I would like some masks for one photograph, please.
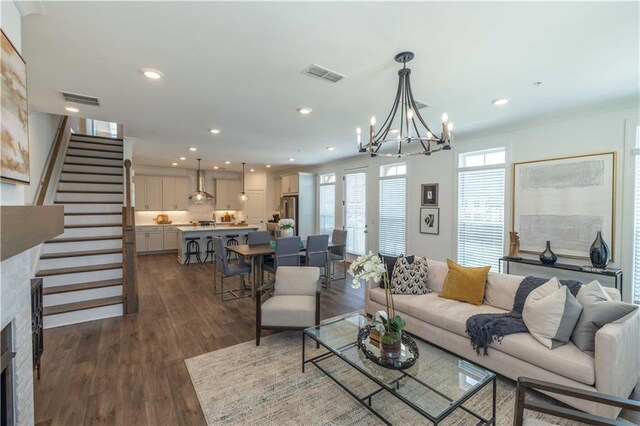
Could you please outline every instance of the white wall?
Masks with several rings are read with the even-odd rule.
[[[60,117],[52,114],[38,112],[30,109],[29,116],[30,165],[30,180],[31,184],[25,187],[25,204],[33,204],[35,200],[47,160],[55,138],[60,119]]]
[[[393,158],[371,158],[364,154],[324,165],[305,169],[314,173],[337,173],[336,200],[343,200],[342,176],[346,170],[361,167],[368,167],[367,189],[367,199],[369,234],[369,249],[376,251],[378,234],[378,177],[380,164],[404,161],[408,163],[407,190],[407,219],[406,252],[439,260],[456,259],[456,159],[458,153],[497,147],[505,147],[507,151],[507,175],[505,215],[505,232],[511,228],[511,178],[512,164],[516,162],[590,153],[617,152],[617,169],[615,262],[611,263],[611,267],[622,267],[626,278],[625,299],[630,297],[631,264],[622,253],[623,247],[629,247],[628,239],[631,235],[632,212],[630,208],[623,209],[623,195],[631,184],[623,178],[623,167],[629,155],[629,149],[625,150],[625,124],[630,120],[636,120],[640,112],[638,106],[620,105],[610,105],[601,107],[532,120],[511,127],[498,130],[491,134],[469,136],[455,140],[452,151],[441,151],[429,157],[416,156],[401,159]],[[419,234],[420,191],[422,183],[439,183],[440,235]],[[341,228],[343,216],[342,205],[338,202],[336,206],[336,226]],[[518,273],[543,275],[546,271],[536,268],[516,271]],[[561,259],[563,263],[588,264],[588,260]],[[586,275],[577,278],[587,281],[594,277]],[[508,246],[508,231],[505,235],[505,251]]]

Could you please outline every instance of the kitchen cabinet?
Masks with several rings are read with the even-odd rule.
[[[294,174],[292,175],[286,175],[282,176],[281,185],[283,195],[297,195],[299,191],[299,174]]]
[[[163,199],[162,178],[155,176],[135,176],[135,208],[139,211],[159,211],[163,210]]]
[[[281,178],[278,178],[274,179],[274,192],[275,200],[274,205],[276,210],[279,210],[281,206],[280,206],[282,194],[282,180]]]
[[[165,227],[163,233],[163,240],[164,245],[163,250],[178,250],[178,232],[176,227]]]
[[[163,210],[188,210],[188,179],[185,177],[162,177],[162,200]]]
[[[165,231],[163,226],[150,226],[146,227],[136,227],[136,251],[139,253],[148,252],[152,252],[175,249],[177,248],[177,243],[174,243],[175,247],[173,248],[164,248],[164,241],[165,240],[164,233]],[[177,240],[177,231],[175,227],[173,227],[173,231]]]
[[[243,206],[239,198],[242,187],[241,181],[216,179],[216,189],[215,200],[216,210],[242,210]]]
[[[148,251],[162,251],[164,248],[164,235],[163,231],[150,231],[147,235],[147,247]]]

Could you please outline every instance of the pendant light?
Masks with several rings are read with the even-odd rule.
[[[247,196],[245,192],[245,164],[247,164],[243,162],[242,165],[242,190],[240,194],[240,201],[242,202],[246,202],[247,200]]]

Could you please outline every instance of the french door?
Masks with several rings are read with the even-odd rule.
[[[344,179],[344,227],[347,231],[347,252],[356,255],[361,255],[367,252],[368,238],[366,202],[366,170],[361,169],[356,171],[345,172]]]

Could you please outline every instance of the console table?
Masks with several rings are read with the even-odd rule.
[[[537,260],[531,259],[517,259],[506,257],[499,258],[499,272],[502,272],[502,264],[505,263],[505,269],[507,274],[509,274],[510,264],[513,263],[559,270],[563,270],[601,276],[614,277],[615,287],[622,295],[623,289],[623,273],[621,269],[606,269],[602,271],[596,271],[582,270],[581,266],[568,264],[556,263],[552,265],[544,264]]]

